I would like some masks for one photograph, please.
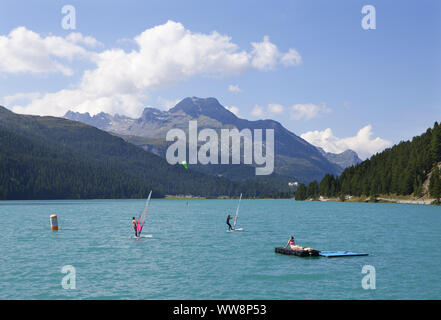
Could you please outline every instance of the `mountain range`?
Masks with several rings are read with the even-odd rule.
[[[186,170],[182,165],[170,165],[165,159],[144,150],[118,137],[94,127],[75,121],[54,117],[45,117],[16,114],[5,108],[0,106],[0,199],[66,199],[143,198],[153,189],[153,196],[158,197],[166,195],[189,194],[199,196],[236,196],[241,193],[250,197],[274,194],[289,187],[277,181],[254,181],[234,182],[222,177],[208,175],[192,170]]]
[[[320,147],[317,147],[320,152],[331,162],[336,164],[342,168],[344,169],[360,163],[363,161],[358,157],[358,155],[355,151],[348,149],[341,153],[337,154],[324,151],[324,149]]]
[[[188,133],[188,122],[196,119],[199,130],[209,128],[217,130],[228,128],[245,129],[274,129],[275,143],[275,167],[274,172],[276,176],[307,183],[314,180],[319,180],[327,173],[337,175],[341,173],[346,167],[354,165],[361,161],[353,150],[348,150],[339,154],[327,153],[322,149],[314,146],[285,128],[278,122],[270,119],[253,121],[240,118],[221,105],[217,99],[209,98],[187,97],[166,112],[152,107],[145,108],[140,118],[132,118],[122,115],[112,115],[102,112],[92,116],[88,113],[81,113],[69,111],[63,117],[67,119],[77,121],[93,126],[119,136],[131,143],[139,146],[148,151],[163,157],[170,142],[166,142],[165,138],[168,131],[173,128],[179,128]],[[254,171],[249,165],[193,165],[194,170],[214,175],[226,177],[233,180],[252,178]]]

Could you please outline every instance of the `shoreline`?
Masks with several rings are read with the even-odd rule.
[[[364,197],[346,196],[344,201],[336,197],[325,197],[321,196],[315,199],[311,198],[303,200],[295,200],[295,198],[243,198],[243,200],[285,200],[304,201],[327,202],[348,202],[357,203],[390,203],[403,204],[426,205],[435,205],[435,199],[429,198],[407,198],[403,196],[402,198],[394,197],[388,197],[384,196],[373,199],[369,197]],[[24,201],[28,202],[33,201],[128,201],[133,200],[137,201],[146,200],[145,198],[113,198],[111,199],[101,198],[95,199],[22,199],[0,200],[0,204],[2,203],[18,201]],[[195,196],[193,197],[177,196],[168,195],[162,198],[152,198],[152,200],[236,200],[240,198],[236,197],[228,197],[224,196],[214,197],[201,197]]]
[[[425,205],[434,205],[435,199],[429,198],[422,198],[424,197],[417,198],[413,198],[386,196],[375,197],[375,199],[371,199],[371,197],[356,197],[354,196],[350,197],[346,196],[344,201],[338,198],[328,198],[321,196],[317,199],[309,199],[306,201],[318,201],[325,202],[329,201],[336,202],[348,202],[381,203],[391,203],[402,204]]]

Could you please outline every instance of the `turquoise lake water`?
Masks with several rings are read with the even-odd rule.
[[[226,213],[234,213],[238,200],[190,200],[187,208],[185,200],[152,200],[143,233],[154,237],[137,240],[132,238],[131,218],[142,212],[145,202],[138,200],[97,200],[93,201],[0,201],[1,256],[0,269],[0,299],[441,299],[441,207],[399,204],[299,202],[291,200],[242,200],[238,226],[245,228],[243,232],[226,233]],[[292,233],[298,244],[322,250],[344,250],[370,253],[364,257],[327,258],[321,257],[302,258],[274,253],[274,247],[284,245]],[[63,289],[61,283],[64,276],[60,268],[70,264],[76,269],[76,290]],[[375,267],[376,290],[362,289],[362,269],[365,264]],[[50,214],[58,214],[60,231],[51,233],[49,219]]]

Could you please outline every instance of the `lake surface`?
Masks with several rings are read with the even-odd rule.
[[[291,200],[242,200],[238,226],[245,228],[243,232],[226,233],[226,213],[234,214],[238,200],[190,200],[187,208],[186,200],[152,200],[143,233],[153,235],[152,239],[133,240],[132,216],[138,217],[146,202],[138,200],[97,200],[89,201],[0,201],[1,256],[0,269],[0,299],[441,299],[441,208],[432,206],[397,204],[298,202]],[[369,256],[337,258],[287,256],[274,253],[274,247],[284,245],[292,233],[298,244],[326,251],[344,250],[369,253]],[[64,265],[73,265],[76,271],[76,290],[62,289],[61,281],[65,275],[60,271]],[[376,290],[362,289],[363,265],[372,265],[376,272]],[[58,214],[60,231],[51,233],[49,219],[50,214]]]

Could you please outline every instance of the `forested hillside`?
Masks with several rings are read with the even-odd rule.
[[[441,127],[436,121],[434,127],[427,130],[424,134],[415,137],[410,141],[402,142],[377,154],[355,166],[349,167],[338,177],[327,174],[320,183],[314,182],[306,186],[300,184],[295,197],[299,200],[321,196],[332,197],[348,195],[361,196],[372,196],[382,194],[411,195],[422,197],[427,190],[430,196],[439,199],[441,191],[440,172],[437,165],[441,160]],[[423,184],[430,177],[429,189],[425,190]]]
[[[145,197],[150,189],[154,190],[155,197],[170,194],[189,194],[201,196],[237,195],[241,193],[251,197],[274,193],[280,191],[279,187],[268,183],[245,182],[236,183],[224,178],[215,177],[185,169],[180,165],[171,166],[163,159],[108,133],[81,123],[60,118],[18,115],[0,106],[0,199],[59,199],[114,198],[138,198]]]
[[[143,198],[149,185],[136,178],[113,170],[100,167],[81,160],[75,160],[44,145],[35,143],[24,137],[4,130],[0,127],[0,199],[16,200],[21,199],[75,199],[98,198]],[[157,192],[154,196],[161,196]]]

